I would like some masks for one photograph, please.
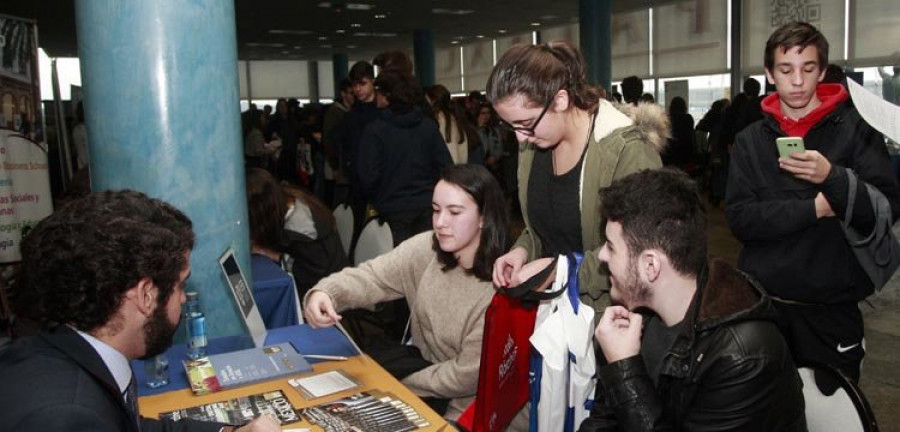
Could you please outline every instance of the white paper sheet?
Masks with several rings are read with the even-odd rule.
[[[849,92],[854,103],[861,116],[867,123],[890,139],[896,142],[900,142],[900,107],[882,99],[881,97],[870,92],[859,84],[852,80],[847,80]]]
[[[324,396],[357,387],[359,384],[355,381],[339,371],[331,371],[303,378],[289,380],[289,384],[297,388],[303,394],[309,398],[316,398]]]

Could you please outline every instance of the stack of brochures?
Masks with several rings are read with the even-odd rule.
[[[429,426],[429,422],[410,406],[391,393],[375,391],[368,391],[359,393],[331,402],[325,403],[309,408],[301,409],[302,416],[310,422],[321,427],[327,432],[361,431],[374,432],[400,432],[411,431]]]
[[[299,422],[301,419],[297,411],[281,391],[274,391],[199,406],[161,413],[159,417],[162,420],[172,420],[191,419],[209,422],[214,422],[238,425],[246,423],[261,415],[268,415],[278,420],[281,425]]]
[[[186,360],[184,365],[192,391],[197,395],[206,394],[224,389],[265,381],[284,376],[307,372],[313,370],[310,365],[293,347],[289,342],[276,345],[254,348],[222,354],[212,355],[195,360]]]

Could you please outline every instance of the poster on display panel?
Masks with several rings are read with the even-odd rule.
[[[16,262],[21,259],[19,245],[24,233],[53,211],[49,177],[47,149],[44,143],[43,128],[38,109],[40,105],[39,80],[37,67],[36,24],[31,21],[0,15],[0,263]]]

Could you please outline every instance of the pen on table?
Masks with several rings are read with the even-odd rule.
[[[344,356],[322,355],[303,355],[303,357],[308,359],[325,360],[340,361],[344,361],[348,360],[348,357]]]

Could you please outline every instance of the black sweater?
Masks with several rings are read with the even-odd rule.
[[[399,114],[389,109],[380,110],[379,117],[365,128],[359,147],[360,178],[366,197],[379,213],[389,213],[430,208],[434,188],[444,168],[452,165],[452,160],[435,121],[428,118],[417,107]]]

